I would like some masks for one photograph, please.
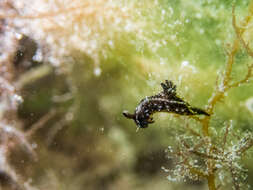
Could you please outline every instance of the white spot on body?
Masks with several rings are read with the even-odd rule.
[[[32,57],[33,61],[36,61],[41,62],[43,59],[43,55],[41,49],[39,49],[35,52],[37,53]]]
[[[141,111],[142,104],[141,104],[137,106],[136,109],[136,113],[142,112]]]

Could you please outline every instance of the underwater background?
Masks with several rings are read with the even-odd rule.
[[[239,1],[223,0],[35,0],[8,0],[0,2],[0,167],[0,182],[2,189],[22,189],[35,190],[39,189],[86,190],[145,190],[154,189],[167,190],[194,189],[205,190],[214,188],[208,177],[214,175],[215,189],[244,189],[252,189],[253,181],[252,139],[253,113],[252,58],[253,3],[249,0]],[[200,116],[192,117],[169,113],[157,113],[153,116],[155,122],[145,129],[140,129],[136,132],[137,127],[134,121],[126,119],[122,114],[125,109],[132,113],[143,98],[157,94],[162,90],[160,83],[169,80],[177,86],[177,95],[193,106],[207,111],[211,116]],[[211,143],[211,152],[205,152],[208,148],[202,147],[201,154],[191,147]],[[213,145],[219,148],[223,147],[223,152],[216,151]],[[196,167],[204,173],[195,172]],[[184,158],[190,158],[186,165]],[[238,181],[234,174],[240,176]],[[208,123],[208,129],[203,126]],[[182,155],[176,154],[182,150]]]

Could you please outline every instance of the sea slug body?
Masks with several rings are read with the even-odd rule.
[[[152,115],[157,112],[162,112],[175,113],[181,115],[197,115],[201,114],[206,115],[210,115],[204,111],[204,110],[190,106],[189,104],[180,98],[176,95],[176,86],[170,81],[166,80],[165,83],[161,83],[161,85],[163,89],[163,91],[154,96],[147,97],[141,100],[139,104],[136,108],[134,114],[127,113],[129,112],[124,110],[123,115],[129,119],[133,119],[139,128],[144,128],[148,127],[148,124],[154,123],[154,121]]]

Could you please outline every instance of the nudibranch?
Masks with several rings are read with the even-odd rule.
[[[176,95],[176,86],[170,81],[166,80],[165,83],[161,83],[161,85],[163,89],[163,91],[162,91],[156,95],[147,97],[141,100],[139,104],[136,108],[134,114],[132,114],[127,111],[123,111],[123,115],[129,119],[133,119],[138,127],[139,128],[147,128],[149,123],[150,124],[154,123],[153,117],[152,117],[154,113],[158,112],[162,112],[175,113],[181,115],[205,115],[209,116],[209,114],[203,110],[192,106]]]

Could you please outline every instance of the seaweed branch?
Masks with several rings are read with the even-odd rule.
[[[247,66],[247,73],[242,79],[236,82],[233,82],[231,74],[235,63],[235,57],[241,47],[245,49],[249,56],[253,58],[253,52],[248,43],[244,40],[243,36],[253,16],[253,11],[241,21],[243,27],[238,27],[235,15],[235,8],[233,5],[232,12],[232,23],[236,36],[232,44],[228,46],[228,50],[226,51],[227,59],[225,69],[220,81],[216,80],[216,87],[214,92],[208,102],[206,107],[206,111],[211,117],[205,115],[202,119],[195,116],[190,117],[201,124],[203,136],[197,133],[190,128],[188,122],[185,127],[191,132],[192,137],[183,136],[178,138],[179,146],[176,154],[179,160],[188,160],[187,164],[178,161],[176,165],[185,164],[189,169],[190,174],[186,172],[183,174],[194,180],[196,178],[203,178],[207,180],[209,190],[215,190],[220,189],[221,185],[217,185],[217,176],[222,169],[230,172],[233,187],[237,190],[241,189],[243,177],[241,173],[243,170],[240,165],[240,161],[245,152],[253,146],[253,135],[249,133],[244,134],[244,137],[239,137],[231,143],[228,142],[228,138],[234,134],[232,130],[233,124],[231,120],[225,127],[223,136],[220,142],[214,141],[215,135],[209,132],[211,126],[210,121],[214,113],[214,109],[218,102],[220,102],[224,97],[226,92],[233,88],[238,87],[249,82],[253,75],[252,74],[253,65],[252,63]],[[198,160],[204,161],[206,165],[196,165]],[[182,174],[181,167],[180,170],[175,172]],[[194,162],[188,161],[190,156]],[[171,175],[168,179],[172,179]],[[174,171],[179,169],[177,167]]]

